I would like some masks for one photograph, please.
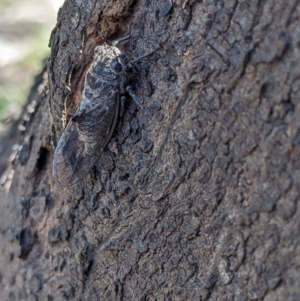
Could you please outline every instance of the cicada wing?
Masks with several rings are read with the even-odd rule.
[[[53,163],[53,176],[59,186],[63,187],[68,186],[71,179],[78,163],[79,158],[83,156],[85,147],[85,143],[80,136],[77,126],[74,122],[70,121],[68,124],[59,141],[55,151]]]
[[[81,116],[76,122],[71,120],[59,141],[55,152],[53,164],[53,174],[56,181],[61,187],[63,187],[74,184],[85,177],[90,171],[96,163],[112,135],[117,119],[119,107],[119,95],[116,91],[104,102],[94,107]]]

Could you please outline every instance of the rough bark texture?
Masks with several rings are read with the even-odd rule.
[[[300,213],[297,206],[300,192],[300,104],[300,1],[202,1],[166,0],[162,1],[134,0],[101,1],[91,0],[67,0],[58,15],[58,22],[51,38],[51,56],[48,62],[49,91],[46,84],[37,101],[35,111],[27,125],[16,161],[9,196],[2,198],[0,226],[1,230],[1,279],[0,300],[254,300],[300,300],[300,274],[299,229]],[[77,106],[83,86],[85,72],[90,64],[95,46],[128,34],[130,25],[132,38],[119,46],[131,58],[135,58],[159,46],[154,56],[148,58],[138,67],[143,79],[138,85],[145,109],[139,109],[127,94],[124,114],[119,120],[112,139],[103,155],[105,160],[97,165],[87,178],[73,187],[60,190],[53,181],[51,171],[54,148],[63,130],[64,119],[68,120]]]

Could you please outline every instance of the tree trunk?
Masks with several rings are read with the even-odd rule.
[[[8,196],[1,198],[1,279],[0,300],[252,300],[300,300],[299,249],[299,227],[300,213],[297,209],[300,183],[300,105],[300,36],[299,1],[209,1],[175,0],[151,1],[147,0],[81,1],[67,0],[58,15],[58,21],[50,39],[51,55],[48,61],[48,84],[45,78],[37,88],[39,96],[34,98],[13,168],[14,173],[3,185],[10,188]],[[113,136],[90,174],[72,187],[60,189],[52,178],[52,162],[55,148],[65,126],[78,106],[84,85],[86,72],[92,60],[94,46],[109,43],[130,33],[131,38],[117,46],[131,61],[156,49],[154,54],[143,59],[136,68],[140,75],[134,84],[143,106],[139,108],[127,93],[123,113],[119,117]]]

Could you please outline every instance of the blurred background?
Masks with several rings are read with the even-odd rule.
[[[56,23],[56,18],[58,10],[62,5],[65,0],[0,0],[0,10],[1,14],[0,23],[0,132],[4,131],[7,124],[13,119],[18,117],[23,103],[24,103],[31,87],[34,77],[42,69],[42,61],[49,55],[50,51],[48,45],[50,34]]]

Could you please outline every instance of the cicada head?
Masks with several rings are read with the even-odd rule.
[[[114,46],[110,46],[106,44],[95,47],[94,51],[95,55],[93,65],[93,71],[100,77],[106,80],[111,81],[116,81],[120,75],[126,72],[127,64],[126,55],[122,54],[120,50]]]

